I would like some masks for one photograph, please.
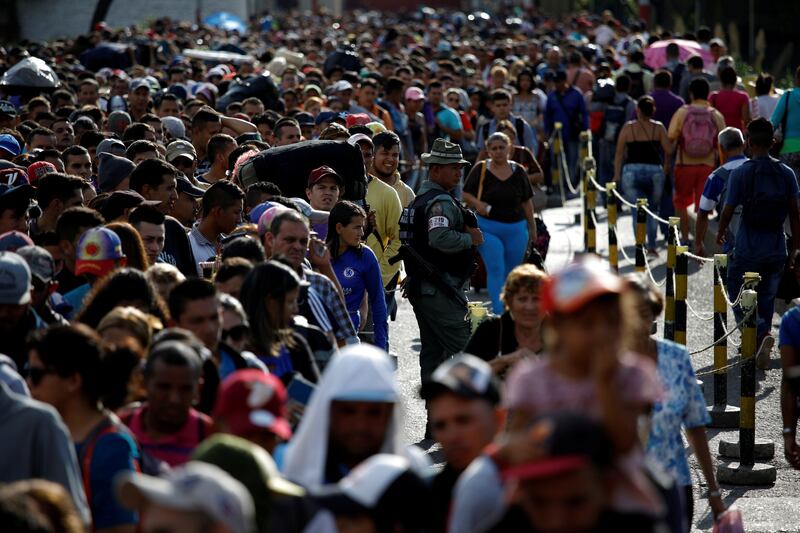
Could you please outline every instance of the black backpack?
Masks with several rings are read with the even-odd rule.
[[[604,112],[601,130],[602,139],[608,143],[615,144],[624,125],[628,119],[627,113],[629,100],[626,99],[620,102],[615,98],[612,102],[608,104]]]
[[[742,209],[742,222],[757,231],[774,232],[781,231],[788,215],[790,191],[785,190],[782,172],[781,163],[773,158],[762,160],[750,160],[743,165],[757,165],[753,172],[749,172],[744,179],[744,199]],[[764,189],[763,185],[767,185],[768,189]]]
[[[638,72],[632,72],[628,71],[624,72],[630,77],[631,81],[629,95],[635,102],[639,98],[645,94],[644,81],[644,71],[642,70]]]

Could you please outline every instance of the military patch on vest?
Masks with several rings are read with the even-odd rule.
[[[434,216],[428,219],[428,230],[431,231],[434,229],[444,227],[449,227],[450,223],[447,217],[443,216]]]

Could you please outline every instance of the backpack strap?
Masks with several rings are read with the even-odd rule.
[[[482,163],[482,166],[479,181],[479,185],[476,198],[480,202],[483,193],[484,183],[488,163],[485,159]]]
[[[117,429],[113,421],[109,418],[105,418],[103,422],[93,429],[87,439],[86,445],[82,447],[79,457],[79,463],[81,467],[82,479],[83,486],[87,501],[87,504],[91,507],[92,498],[91,485],[91,465],[95,448],[98,442],[104,435],[117,432]]]

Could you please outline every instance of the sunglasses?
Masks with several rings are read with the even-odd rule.
[[[243,324],[241,324],[222,331],[222,339],[224,340],[229,338],[235,342],[241,342],[249,332],[249,327]]]
[[[42,367],[38,367],[28,366],[27,371],[27,375],[30,382],[33,386],[37,386],[41,382],[43,378],[49,374],[55,374],[57,370],[50,368]]]

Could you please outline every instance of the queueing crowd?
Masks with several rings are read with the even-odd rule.
[[[753,99],[745,93],[724,44],[703,27],[693,36],[716,62],[707,66],[699,54],[682,63],[677,45],[667,45],[663,67],[655,72],[644,61],[644,48],[673,35],[651,35],[639,24],[624,26],[609,12],[557,22],[534,11],[504,23],[424,10],[413,17],[374,13],[338,21],[319,15],[255,22],[249,35],[157,19],[147,30],[99,28],[87,37],[1,51],[0,70],[48,69],[60,82],[49,91],[0,87],[0,402],[0,522],[16,531],[283,532],[688,531],[693,523],[695,494],[682,432],[698,458],[714,518],[726,512],[704,431],[710,420],[686,349],[650,335],[664,305],[661,294],[644,276],[618,277],[596,258],[585,257],[550,275],[543,270],[545,226],[538,214],[565,181],[553,183],[551,143],[560,123],[567,181],[578,176],[579,132],[592,130],[600,183],[618,181],[628,199],[645,198],[664,217],[672,206],[682,219],[681,242],[690,238],[689,207],[696,206],[695,249],[704,255],[707,226],[718,223],[718,244],[731,254],[729,294],[737,294],[743,271],[759,271],[759,344],[768,359],[774,298],[800,246],[783,232],[787,216],[795,239],[800,239],[796,181],[800,128],[796,91],[775,95],[770,75],[760,75]],[[403,442],[404,414],[389,325],[397,316],[398,293],[410,299],[421,331],[420,389],[427,415],[426,440],[439,443],[445,466],[435,469],[421,447]],[[355,179],[324,160],[303,178],[304,197],[283,195],[280,185],[257,178],[259,156],[323,141],[350,145],[367,180],[363,198],[343,198]],[[464,295],[480,257],[493,313],[471,332]],[[786,460],[798,468],[796,376],[783,384]],[[781,355],[789,379],[800,356],[800,311],[792,310],[781,325]],[[223,62],[187,50],[198,46],[207,51],[248,52]],[[656,255],[658,225],[648,225],[648,249]],[[775,153],[775,128],[782,131],[782,147]]]

